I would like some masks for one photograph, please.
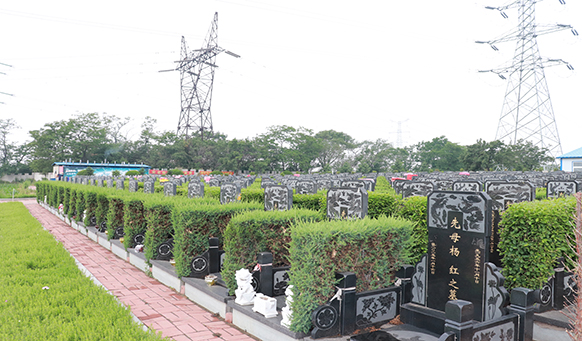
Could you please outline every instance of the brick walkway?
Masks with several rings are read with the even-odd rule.
[[[149,277],[143,272],[121,259],[92,240],[75,230],[32,200],[23,200],[23,204],[27,207],[30,212],[87,270],[125,305],[129,307],[135,316],[151,329],[162,332],[163,336],[172,338],[177,341],[194,340],[254,340],[254,339],[195,304],[182,295],[167,287],[156,280]]]

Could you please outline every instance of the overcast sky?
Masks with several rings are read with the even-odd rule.
[[[506,83],[495,74],[477,72],[506,64],[513,56],[515,42],[499,44],[497,53],[486,45],[474,44],[475,40],[492,40],[517,26],[517,10],[508,10],[506,20],[497,11],[487,10],[484,6],[500,6],[508,2],[496,0],[401,1],[389,0],[331,1],[279,0],[99,1],[4,1],[0,6],[0,63],[0,67],[0,91],[15,96],[0,94],[0,118],[14,118],[22,128],[11,137],[21,142],[28,138],[28,131],[41,128],[45,123],[67,119],[76,113],[98,112],[133,118],[133,125],[128,137],[138,137],[143,117],[150,116],[158,119],[158,130],[176,130],[180,111],[180,81],[178,72],[157,72],[173,68],[180,57],[180,36],[185,36],[190,49],[201,48],[215,12],[218,12],[218,41],[220,46],[241,55],[240,60],[223,53],[218,55],[212,106],[214,129],[232,138],[254,137],[273,125],[303,126],[316,132],[329,129],[347,133],[359,141],[382,138],[394,143],[409,145],[444,135],[453,142],[468,145],[480,138],[489,141],[494,140],[506,87]],[[569,61],[575,70],[560,66],[545,69],[547,80],[564,153],[581,147],[582,107],[582,40],[567,30],[538,37],[541,56]],[[564,6],[557,0],[545,0],[536,5],[537,23],[542,24],[571,24],[582,33],[582,1],[568,0]]]

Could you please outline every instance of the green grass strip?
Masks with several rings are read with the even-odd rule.
[[[162,340],[161,336],[145,330],[132,319],[129,310],[124,307],[102,287],[96,285],[77,268],[74,260],[59,242],[54,239],[27,210],[21,202],[0,203],[0,274],[0,340]]]

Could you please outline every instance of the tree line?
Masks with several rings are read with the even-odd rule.
[[[51,122],[38,129],[29,132],[31,140],[21,144],[11,142],[8,135],[18,127],[14,119],[0,119],[0,174],[36,172],[52,172],[52,162],[69,160],[76,161],[145,164],[155,168],[171,169],[175,168],[223,170],[263,172],[268,171],[282,171],[305,172],[312,170],[324,172],[405,172],[509,170],[535,170],[552,161],[547,149],[537,147],[527,140],[509,145],[499,141],[486,142],[480,139],[471,145],[464,146],[450,141],[444,136],[398,149],[384,139],[357,141],[348,134],[333,130],[315,131],[302,127],[294,127],[285,125],[268,127],[266,132],[253,138],[237,139],[228,139],[226,135],[216,131],[201,137],[181,138],[172,131],[156,131],[156,120],[148,116],[142,123],[138,138],[129,138],[126,132],[131,120],[106,114],[88,113],[77,115],[70,119]]]

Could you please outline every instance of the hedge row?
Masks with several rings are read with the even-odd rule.
[[[321,221],[321,215],[315,211],[303,209],[294,209],[287,211],[252,211],[239,214],[231,219],[223,235],[225,256],[222,273],[222,277],[225,281],[231,295],[237,287],[234,272],[242,268],[247,268],[252,271],[253,265],[257,264],[256,257],[259,252],[271,252],[273,256],[273,266],[290,266],[288,249],[291,238],[291,226],[297,221]]]
[[[556,260],[560,257],[564,257],[572,266],[571,259],[575,259],[575,255],[569,245],[573,237],[573,229],[576,201],[574,197],[567,197],[558,199],[524,202],[511,205],[502,215],[500,226],[500,240],[499,247],[503,260],[503,273],[506,280],[505,284],[506,288],[522,287],[537,289],[541,287],[553,273]]]
[[[349,271],[355,273],[357,277],[356,290],[359,292],[387,287],[393,283],[395,270],[409,261],[405,246],[412,232],[413,223],[404,219],[382,216],[377,219],[343,220],[324,222],[297,222],[291,229],[291,240],[289,250],[291,268],[290,273],[290,280],[293,285],[293,315],[290,330],[307,333],[311,328],[311,313],[335,294],[335,273]]]
[[[177,206],[172,211],[172,221],[174,228],[174,258],[176,262],[176,271],[179,277],[191,275],[191,263],[194,257],[201,254],[208,249],[208,241],[210,237],[218,237],[220,242],[224,242],[222,236],[229,222],[233,216],[239,213],[252,210],[259,210],[263,209],[263,205],[255,202],[247,203],[232,203],[225,205],[197,205]]]

